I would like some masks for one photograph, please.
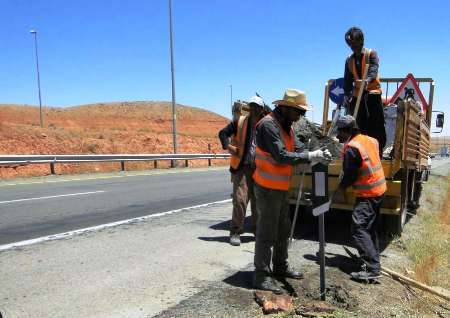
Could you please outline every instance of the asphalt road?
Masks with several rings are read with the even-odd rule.
[[[92,176],[50,178],[37,181],[32,179],[23,182],[9,183],[0,183],[0,245],[26,240],[118,221],[212,202],[229,199],[231,191],[231,184],[229,180],[229,172],[224,168],[214,169],[186,169],[129,174],[121,174]]]

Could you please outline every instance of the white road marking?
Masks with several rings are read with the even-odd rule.
[[[38,243],[66,238],[72,236],[95,231],[103,229],[136,222],[140,222],[148,219],[167,215],[185,211],[193,209],[200,208],[223,203],[228,203],[232,201],[230,198],[225,200],[217,201],[194,206],[173,210],[149,215],[115,222],[109,223],[81,229],[71,231],[38,238],[0,245],[0,251],[3,251],[19,247],[21,247]]]
[[[99,193],[103,193],[106,191],[101,190],[99,191],[88,192],[78,193],[66,194],[62,195],[48,196],[32,198],[19,199],[6,201],[0,201],[0,204],[12,203],[17,202],[29,201],[36,200],[41,200],[54,198],[65,197],[73,196],[86,195]]]
[[[200,172],[209,171],[216,171],[225,170],[228,168],[220,166],[221,167],[203,168],[192,168],[178,169],[163,171],[155,171],[133,172],[129,172],[119,175],[94,176],[82,177],[73,177],[66,178],[64,177],[60,179],[52,180],[26,181],[19,181],[11,183],[6,183],[0,182],[0,187],[4,187],[22,185],[28,185],[48,183],[54,183],[65,182],[78,181],[91,180],[106,179],[115,178],[132,177],[147,176],[160,175],[180,173]]]

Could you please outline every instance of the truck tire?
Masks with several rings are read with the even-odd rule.
[[[415,182],[409,178],[410,174],[406,169],[403,173],[403,178],[401,186],[401,200],[400,213],[397,215],[385,215],[385,225],[389,234],[392,236],[401,236],[402,232],[407,220],[408,206],[410,202],[410,198],[411,182]]]

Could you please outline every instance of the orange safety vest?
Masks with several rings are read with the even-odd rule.
[[[378,141],[375,139],[366,135],[360,134],[349,141],[344,147],[343,154],[350,147],[357,148],[362,159],[362,164],[358,171],[358,176],[356,182],[352,185],[356,196],[365,198],[381,196],[385,193],[387,188],[383,169],[379,155],[379,148]]]
[[[288,164],[281,164],[276,162],[273,158],[270,153],[263,151],[257,144],[255,158],[256,168],[253,177],[254,181],[259,185],[266,188],[278,190],[288,191],[289,187],[290,178],[293,172],[293,167]],[[294,151],[294,132],[291,126],[290,135],[286,133],[272,113],[270,113],[263,118],[258,122],[257,126],[267,121],[271,121],[275,122],[279,129],[284,144],[287,151],[292,152]]]
[[[236,135],[232,136],[231,144],[238,148],[238,154],[231,154],[230,159],[230,167],[233,169],[237,169],[242,159],[245,147],[248,123],[248,116],[240,116],[237,123],[237,130]]]
[[[358,80],[362,80],[359,76],[356,68],[355,57],[353,54],[350,58],[349,63],[350,71],[352,72],[354,80],[354,85],[353,96],[357,97],[358,95],[361,84]],[[377,73],[377,77],[367,84],[366,90],[370,93],[382,93],[380,79]],[[372,50],[365,48],[362,55],[361,66],[361,74],[363,74],[366,67],[369,63],[369,58]]]

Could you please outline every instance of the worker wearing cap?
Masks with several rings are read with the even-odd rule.
[[[300,145],[295,139],[292,124],[307,112],[308,106],[305,93],[294,89],[286,89],[283,99],[274,101],[276,108],[269,114],[259,121],[256,128],[256,169],[253,176],[255,183],[256,206],[258,214],[254,262],[255,269],[254,282],[254,288],[262,290],[267,290],[277,293],[283,292],[272,277],[301,279],[302,274],[290,267],[288,263],[288,242],[291,226],[289,211],[288,193],[290,178],[293,171],[293,165],[314,160],[331,160],[331,153],[327,150],[323,150],[296,152]]]
[[[337,137],[341,143],[345,143],[343,151],[343,176],[338,187],[337,193],[339,192],[343,193],[347,187],[352,186],[356,199],[352,217],[352,236],[362,261],[362,266],[359,271],[351,273],[352,279],[367,281],[376,279],[380,277],[380,262],[377,232],[377,224],[380,208],[386,188],[386,183],[383,169],[379,155],[379,148],[377,140],[361,133],[354,118],[349,114],[338,119],[337,124]]]
[[[230,229],[230,244],[234,246],[239,246],[241,242],[240,236],[244,231],[244,221],[249,200],[251,204],[252,224],[252,231],[255,232],[257,218],[253,188],[253,181],[252,177],[255,167],[254,159],[255,153],[255,144],[254,140],[256,123],[263,117],[265,103],[259,96],[253,96],[248,103],[250,110],[249,116],[240,116],[231,122],[219,132],[219,137],[224,150],[228,150],[231,155],[230,160],[230,170],[232,178],[233,188],[232,198],[233,204],[232,218]]]
[[[364,48],[364,35],[361,29],[352,26],[345,34],[345,40],[347,44],[353,52],[346,60],[344,76],[344,96],[345,94],[344,104],[348,113],[353,115],[358,95],[362,85],[363,76],[365,68],[368,67],[367,74],[367,84],[362,96],[359,109],[356,120],[359,128],[363,134],[370,136],[378,140],[380,155],[386,143],[386,136],[383,106],[381,96],[382,91],[378,72],[379,64],[379,60],[376,50]]]

